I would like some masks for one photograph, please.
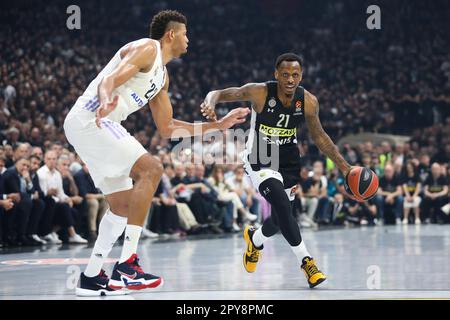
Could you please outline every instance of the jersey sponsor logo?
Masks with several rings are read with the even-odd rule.
[[[140,107],[144,105],[144,103],[140,97],[135,93],[132,93],[131,96],[138,105],[139,107],[140,105]]]
[[[279,128],[267,126],[263,124],[262,123],[259,127],[259,132],[260,132],[267,136],[289,137],[296,135],[296,128],[288,129],[290,128]]]
[[[261,138],[269,144],[275,144],[279,146],[282,145],[288,144],[292,142],[294,143],[297,143],[297,140],[295,139],[292,141],[292,137],[290,137],[279,139],[273,140],[268,137]]]

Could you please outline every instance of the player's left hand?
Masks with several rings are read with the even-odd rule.
[[[203,103],[202,103],[200,107],[201,107],[201,111],[203,116],[207,119],[211,121],[217,121],[217,116],[215,112],[211,108],[207,106]]]
[[[206,117],[206,119],[210,120],[211,121],[217,121],[217,117],[215,113],[215,107],[216,103],[213,100],[213,94],[212,92],[208,93],[208,94],[205,99],[200,106],[201,111],[202,115]]]
[[[219,127],[221,130],[225,130],[235,125],[235,124],[239,124],[245,122],[246,120],[246,116],[251,112],[249,108],[238,108],[231,110],[228,114],[218,121],[219,123]]]

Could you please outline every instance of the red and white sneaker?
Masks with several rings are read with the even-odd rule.
[[[109,281],[109,287],[118,290],[124,288],[131,290],[140,290],[150,288],[155,288],[163,285],[163,278],[151,274],[145,273],[143,271],[139,264],[139,259],[136,254],[133,254],[128,260],[122,263],[116,263],[113,269],[112,275]]]

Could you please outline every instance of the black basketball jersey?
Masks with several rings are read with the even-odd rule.
[[[258,114],[252,109],[250,134],[247,143],[247,160],[255,171],[264,168],[270,168],[277,171],[280,169],[300,168],[300,154],[297,145],[297,129],[300,124],[304,122],[304,88],[300,86],[296,89],[290,108],[285,107],[278,98],[277,91],[277,86],[278,82],[274,81],[266,82],[268,91],[263,110]]]

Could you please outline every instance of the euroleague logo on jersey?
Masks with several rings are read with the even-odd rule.
[[[295,110],[294,115],[301,115],[303,114],[302,107],[302,102],[299,100],[297,100],[295,104]]]

